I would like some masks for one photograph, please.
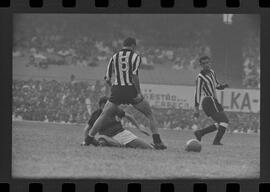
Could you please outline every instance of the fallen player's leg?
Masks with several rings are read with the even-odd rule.
[[[97,139],[100,145],[101,146],[116,147],[124,147],[124,145],[123,145],[116,140],[110,137],[103,135],[99,135]]]
[[[120,144],[125,146],[128,143],[138,138],[137,136],[132,133],[132,132],[128,130],[125,130],[113,136],[112,138],[119,142]]]
[[[148,149],[153,149],[153,147],[145,142],[137,138],[138,139],[135,139],[132,141],[126,144],[125,147],[129,148],[133,148]]]

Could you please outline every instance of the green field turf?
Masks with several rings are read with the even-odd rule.
[[[168,145],[168,149],[163,151],[101,147],[85,146],[81,146],[83,126],[54,124],[50,123],[24,122],[13,122],[12,169],[12,176],[17,177],[44,178],[109,178],[118,179],[122,178],[137,179],[200,178],[258,178],[260,169],[260,148],[259,135],[237,134],[227,133],[223,140],[224,146],[211,146],[214,133],[204,137],[202,143],[202,151],[198,153],[184,152],[184,146],[187,140],[193,138],[192,131],[160,130],[164,142]],[[151,138],[144,136],[139,133],[135,132],[139,136],[151,143]]]

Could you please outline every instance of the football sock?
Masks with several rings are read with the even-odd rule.
[[[220,125],[219,124],[219,128],[217,133],[214,139],[213,143],[220,143],[220,142],[222,138],[225,133],[226,129],[226,127],[224,127]]]
[[[162,143],[161,139],[159,134],[153,134],[152,136],[154,144],[161,143]]]
[[[215,124],[211,125],[207,127],[200,130],[202,136],[209,133],[213,132],[217,130],[217,128]]]

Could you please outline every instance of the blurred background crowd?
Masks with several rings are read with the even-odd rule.
[[[71,123],[87,123],[91,113],[98,108],[97,104],[100,97],[107,94],[108,88],[98,81],[93,85],[86,82],[77,82],[74,80],[67,82],[61,82],[54,80],[13,80],[13,119],[40,121],[48,122]],[[153,111],[161,128],[174,129],[196,129],[205,126],[213,122],[202,113],[200,119],[194,119],[193,116],[194,111],[186,109],[163,109],[153,108]],[[242,132],[258,132],[259,128],[259,113],[243,113],[229,112],[228,114],[230,121],[230,127],[229,131]],[[125,110],[130,113],[144,126],[148,126],[147,120],[145,117],[130,106],[124,106]],[[131,126],[130,124],[125,126]]]
[[[108,95],[108,89],[102,81],[108,61],[115,51],[121,48],[122,40],[128,36],[136,37],[138,41],[138,51],[143,58],[140,73],[141,83],[187,85],[194,85],[194,79],[199,70],[198,59],[201,55],[208,55],[212,57],[214,62],[213,66],[219,78],[229,83],[232,88],[260,89],[260,51],[259,24],[257,16],[237,15],[233,16],[233,24],[225,24],[221,14],[217,15],[153,15],[102,15],[56,14],[39,14],[31,15],[23,14],[14,16],[13,63],[13,117],[18,119],[55,122],[85,123],[89,117],[89,113],[97,108],[96,103],[100,95]],[[207,118],[193,119],[191,110],[177,109],[161,109],[153,108],[161,127],[181,129],[194,129],[198,126],[202,126],[210,122]],[[257,132],[259,128],[259,113],[228,113],[231,120],[231,131],[246,132],[253,131]],[[138,121],[146,123],[144,118],[133,111]],[[52,77],[52,73],[56,71],[55,65],[60,72]],[[67,72],[76,74],[70,76]],[[66,77],[64,82],[62,76]]]
[[[253,25],[252,20],[247,17],[237,15],[235,19],[235,29],[229,29],[233,27],[223,24],[221,15],[194,15],[190,16],[182,15],[180,18],[177,14],[166,17],[159,15],[151,15],[147,17],[140,15],[114,15],[109,17],[105,14],[98,17],[90,17],[86,15],[40,15],[36,14],[34,18],[30,15],[22,15],[15,17],[14,49],[13,56],[27,58],[27,66],[33,66],[46,69],[51,65],[68,66],[82,66],[89,67],[89,69],[106,64],[113,53],[121,48],[121,43],[124,38],[128,36],[133,36],[137,38],[139,46],[138,51],[143,58],[141,68],[144,70],[151,70],[160,74],[160,68],[169,72],[168,77],[178,75],[169,71],[179,71],[179,74],[189,73],[194,76],[191,72],[198,70],[198,58],[202,55],[208,55],[212,56],[215,64],[214,68],[222,79],[230,79],[231,83],[234,87],[255,88],[260,88],[260,60],[259,31]],[[231,60],[234,46],[240,51],[237,59]],[[239,39],[242,41],[235,43],[233,38],[230,37],[232,32]],[[215,31],[219,24],[228,28],[225,29],[221,28],[220,31]],[[181,80],[175,84],[193,84],[190,82],[184,82]],[[223,42],[217,35],[223,32]],[[237,72],[231,72],[232,66],[236,66]],[[219,50],[221,56],[216,56],[215,51]],[[239,24],[243,31],[236,31]],[[214,47],[220,44],[222,48]],[[178,26],[174,23],[182,23]]]

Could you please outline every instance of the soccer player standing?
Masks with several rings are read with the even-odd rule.
[[[228,84],[220,84],[217,80],[215,72],[211,69],[210,64],[210,59],[208,56],[204,56],[199,59],[200,65],[202,69],[198,75],[196,79],[196,83],[195,104],[195,110],[194,117],[199,118],[199,107],[202,95],[203,93],[205,96],[202,101],[202,108],[206,115],[212,118],[216,123],[205,128],[195,131],[194,133],[197,138],[200,142],[202,137],[207,134],[218,130],[213,142],[213,145],[222,145],[221,140],[228,126],[229,121],[224,111],[222,106],[216,98],[216,89],[222,90],[228,87]]]
[[[105,79],[107,83],[111,88],[111,94],[109,100],[106,104],[103,111],[99,117],[95,122],[92,128],[89,133],[89,137],[84,141],[87,143],[94,143],[94,136],[106,121],[109,117],[114,116],[117,109],[119,105],[124,104],[131,104],[136,109],[141,112],[149,119],[150,123],[150,128],[152,133],[153,141],[153,146],[157,149],[165,149],[167,148],[163,143],[158,132],[157,126],[157,122],[153,114],[149,104],[144,98],[141,91],[140,86],[138,75],[138,71],[141,61],[141,57],[136,53],[134,51],[136,47],[136,39],[128,37],[130,38],[125,39],[123,43],[123,49],[113,55],[108,64]],[[114,73],[114,81],[112,85],[111,78]]]

